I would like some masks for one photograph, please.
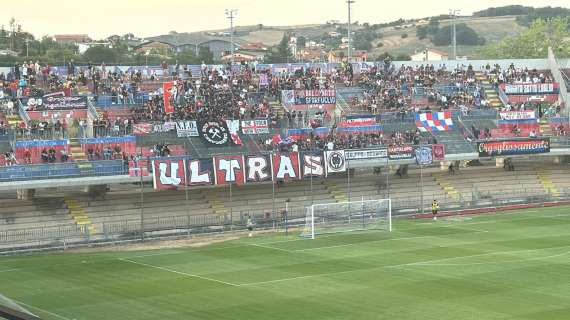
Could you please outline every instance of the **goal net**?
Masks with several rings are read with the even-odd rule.
[[[314,239],[316,235],[328,233],[332,233],[347,232],[361,230],[379,230],[392,231],[391,212],[391,199],[379,199],[377,200],[367,200],[338,203],[316,204],[306,208],[305,225],[301,236],[307,238]]]

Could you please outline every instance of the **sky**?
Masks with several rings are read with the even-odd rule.
[[[25,0],[11,1],[3,0],[0,6],[0,24],[7,26],[10,18],[14,17],[24,30],[33,33],[36,37],[58,34],[87,34],[95,39],[101,39],[114,34],[132,33],[140,37],[160,35],[171,31],[186,32],[227,28],[230,24],[224,13],[224,9],[237,9],[236,25],[257,25],[278,26],[323,23],[329,20],[347,21],[347,7],[346,0],[153,0],[98,0],[94,1],[78,0]],[[517,1],[489,0],[439,0],[435,1],[417,0],[399,0],[395,1],[377,0],[355,0],[352,12],[353,21],[376,23],[388,22],[399,19],[419,18],[448,13],[451,8],[461,10],[461,14],[469,15],[473,12],[487,8],[515,4],[539,7],[546,6],[555,6],[570,7],[568,0],[521,0]]]

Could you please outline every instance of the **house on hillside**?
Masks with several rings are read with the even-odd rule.
[[[134,51],[143,54],[147,52],[155,53],[163,55],[167,55],[175,51],[175,46],[169,43],[160,41],[154,41],[150,41],[144,42],[138,45],[133,48]]]
[[[324,62],[327,58],[328,57],[327,52],[319,48],[305,48],[300,51],[299,57],[302,61],[311,62]]]
[[[256,61],[258,62],[263,61],[264,56],[259,56],[255,54],[244,52],[239,51],[239,52],[234,53],[234,61],[235,63],[250,62]],[[221,62],[225,64],[231,61],[231,54],[227,55],[225,55],[220,58]]]
[[[411,55],[411,60],[414,61],[444,61],[448,60],[449,56],[449,54],[443,51],[436,49],[430,48],[426,48],[426,49],[420,52],[418,52],[413,55]]]
[[[216,61],[220,61],[222,57],[226,55],[231,52],[232,45],[230,41],[222,40],[214,39],[216,40],[209,40],[198,44],[199,47],[208,47],[213,54],[213,59]],[[234,42],[234,50],[237,51],[240,47],[240,45]]]
[[[332,51],[330,51],[328,55],[328,62],[331,63],[339,63],[347,60],[346,53],[342,51],[338,52]],[[368,57],[368,52],[363,50],[357,50],[352,52],[351,62],[366,62]]]
[[[109,42],[90,42],[88,43],[79,43],[77,44],[78,48],[78,53],[81,54],[85,53],[89,48],[98,46],[108,48],[112,48],[112,44]]]
[[[68,43],[72,44],[87,43],[92,42],[92,40],[88,35],[84,34],[64,34],[60,35],[54,35],[53,38],[54,41],[60,43]]]

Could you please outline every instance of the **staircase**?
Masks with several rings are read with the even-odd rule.
[[[270,101],[269,105],[271,109],[272,110],[273,110],[275,114],[279,115],[280,117],[284,117],[286,113],[286,111],[284,107],[280,102],[276,101]]]
[[[22,120],[20,116],[16,114],[11,114],[13,115],[8,115],[6,116],[6,120],[11,128],[17,128]]]
[[[69,214],[78,226],[82,227],[86,227],[90,235],[95,234],[95,228],[91,221],[79,203],[75,200],[71,198],[64,198],[64,202],[69,210]]]
[[[72,138],[74,139],[70,139],[70,152],[71,158],[75,161],[86,161],[87,159],[86,155],[80,144],[78,139],[76,138]]]
[[[539,126],[539,132],[541,136],[553,136],[553,133],[552,128],[547,120],[543,119],[540,119]]]
[[[432,176],[438,184],[452,199],[457,200],[460,198],[459,193],[451,184],[447,178],[440,174],[432,174]]]
[[[209,192],[205,191],[207,192],[203,192],[203,195],[212,209],[214,214],[223,215],[227,214],[227,210],[224,204],[224,202],[219,200],[217,192]]]
[[[500,99],[496,90],[495,89],[486,87],[484,90],[485,95],[486,99],[488,102],[490,107],[495,108],[501,108],[503,105]]]
[[[558,196],[560,195],[559,191],[552,181],[550,177],[550,172],[544,169],[538,169],[537,172],[537,176],[540,183],[545,191],[550,194],[554,196]]]
[[[475,73],[475,78],[476,80],[481,82],[484,86],[490,85],[490,82],[484,73],[480,71],[479,71]]]
[[[325,184],[327,191],[332,195],[334,200],[338,203],[347,202],[347,198],[346,193],[339,188],[336,184],[330,181],[326,181]]]

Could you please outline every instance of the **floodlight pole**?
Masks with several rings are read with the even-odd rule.
[[[449,11],[452,18],[452,23],[453,31],[452,36],[453,56],[453,60],[457,60],[457,41],[456,22],[456,18],[458,13],[459,15],[460,11],[461,10],[450,9]]]
[[[141,234],[141,241],[144,241],[144,190],[143,175],[142,164],[139,160],[139,166],[140,186],[140,214]],[[142,154],[142,149],[141,151],[141,156]],[[148,159],[147,162],[148,164]]]
[[[230,19],[230,34],[231,46],[230,50],[231,54],[231,66],[233,66],[235,61],[234,60],[234,21],[235,17],[237,14],[237,9],[227,9],[226,8],[225,13],[228,19]]]
[[[348,33],[348,43],[347,60],[349,63],[351,62],[352,54],[351,27],[351,5],[356,2],[353,0],[347,0],[348,10],[348,23],[347,27]]]
[[[272,212],[273,218],[276,218],[277,214],[276,216],[275,198],[275,182],[272,176]],[[272,160],[273,158],[274,153],[272,152],[271,152],[270,156]]]

